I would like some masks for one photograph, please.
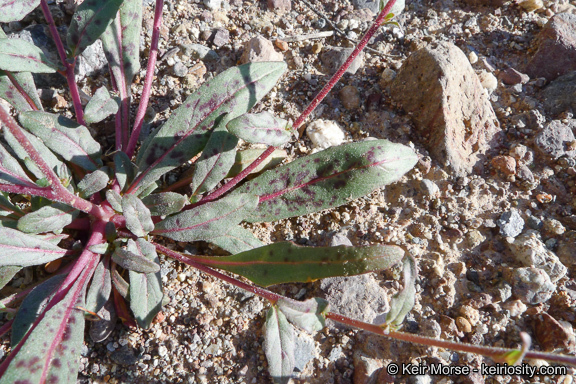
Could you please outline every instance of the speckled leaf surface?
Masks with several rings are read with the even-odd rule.
[[[55,203],[43,207],[38,210],[30,212],[18,220],[18,229],[26,233],[35,233],[51,232],[63,229],[67,225],[71,223],[78,216],[80,212],[74,208],[61,203]]]
[[[257,114],[245,114],[236,118],[229,122],[226,126],[230,133],[250,143],[259,143],[277,147],[285,144],[291,140],[292,132],[287,121],[276,117],[270,112],[265,111]]]
[[[28,72],[12,73],[13,82],[4,71],[0,71],[0,97],[8,102],[19,112],[32,110],[32,108],[26,99],[15,86],[14,81],[17,82],[39,110],[43,110],[33,79],[32,74]]]
[[[7,283],[11,281],[11,280],[17,272],[19,272],[22,268],[18,266],[3,266],[5,267],[0,267],[0,289],[2,289]]]
[[[122,196],[117,192],[110,189],[106,191],[106,199],[113,209],[117,212],[122,213]]]
[[[281,311],[291,323],[310,333],[322,330],[325,326],[325,319],[324,315],[328,310],[329,304],[326,300],[319,298],[313,298],[303,301],[299,301],[283,298],[276,303],[279,311]]]
[[[225,178],[234,163],[236,154],[236,147],[238,143],[238,138],[232,134],[228,133],[224,127],[218,126],[211,135],[200,157],[195,163],[195,170],[190,187],[193,195],[201,194],[211,190],[221,181]]]
[[[90,124],[99,122],[111,115],[116,113],[119,109],[120,102],[118,98],[112,98],[107,89],[103,86],[97,90],[92,98],[85,107],[85,111],[84,118],[86,122]]]
[[[215,124],[225,124],[232,119],[250,110],[274,85],[286,69],[286,64],[282,62],[263,62],[246,64],[238,67],[230,68],[211,80],[206,82],[177,109],[160,129],[149,137],[143,144],[137,158],[137,164],[141,172],[129,191],[134,192],[156,180],[162,175],[189,160],[203,149]]]
[[[126,226],[135,236],[142,237],[146,235],[155,228],[152,220],[150,211],[140,199],[133,195],[124,195],[121,201],[123,215],[126,220]]]
[[[386,324],[389,325],[389,324],[397,326],[401,324],[407,314],[411,311],[415,304],[417,268],[415,260],[410,256],[406,256],[403,261],[403,282],[404,286],[402,290],[393,296],[390,301],[390,310],[386,317]]]
[[[149,245],[144,239],[138,239],[136,241],[129,239],[126,246],[116,248],[112,256],[113,261],[122,267],[128,270],[143,273],[155,273],[161,270],[158,263],[156,263],[149,257],[150,255]]]
[[[141,199],[145,206],[149,209],[152,216],[163,216],[179,212],[186,204],[189,200],[183,195],[172,192],[163,192],[165,193],[152,194]]]
[[[110,180],[108,175],[105,171],[101,170],[97,170],[88,174],[78,183],[77,188],[81,192],[82,196],[89,197],[95,193],[100,191],[105,188]]]
[[[178,241],[191,241],[204,240],[208,241],[214,237],[220,236],[230,228],[237,224],[257,206],[257,196],[246,194],[239,194],[241,195],[229,196],[214,202],[211,202],[169,217],[162,221],[157,223],[153,233],[171,238]]]
[[[61,257],[67,255],[67,250],[59,248],[49,242],[38,239],[36,236],[23,233],[13,229],[0,227],[0,266],[15,265],[24,267],[27,266],[43,264]]]
[[[0,0],[0,9],[2,10],[0,13],[0,22],[7,23],[14,21],[18,21],[22,20],[25,16],[36,8],[40,4],[40,0]]]
[[[267,149],[246,149],[237,151],[234,164],[226,177],[234,177],[246,168],[262,154]],[[285,160],[287,156],[287,151],[280,149],[275,149],[269,157],[268,157],[253,170],[250,174],[255,174],[267,169],[273,168]]]
[[[136,167],[131,161],[129,157],[122,151],[119,151],[114,154],[113,161],[114,161],[116,178],[118,182],[121,189],[124,190],[126,186],[130,184],[134,178],[136,173]]]
[[[161,309],[163,297],[161,274],[159,269],[156,273],[140,273],[132,271],[129,272],[130,282],[129,290],[130,300],[130,307],[139,325],[144,328],[149,328],[154,318]],[[159,258],[153,245],[147,242],[142,239],[138,239],[138,246],[140,247],[142,254],[152,262],[159,266]]]
[[[50,73],[56,72],[58,67],[49,61],[40,48],[37,47],[33,44],[21,39],[14,39],[2,38],[0,41],[0,69],[5,71],[14,72]]]
[[[100,149],[100,145],[93,139],[87,128],[71,120],[59,115],[35,111],[30,111],[19,114],[19,121],[23,126],[42,140],[47,147],[67,160],[84,168],[89,171],[94,171],[102,166]]]
[[[18,185],[35,187],[36,185],[27,175],[20,165],[18,161],[13,157],[12,157],[8,151],[4,146],[0,144],[0,183],[2,183]],[[5,129],[4,131],[9,131]]]
[[[264,339],[263,348],[269,365],[268,370],[270,374],[276,382],[286,383],[292,375],[295,365],[295,333],[293,327],[287,320],[284,314],[278,310],[275,306],[272,306],[267,313],[264,328]]]
[[[86,297],[86,309],[95,313],[98,313],[100,309],[104,306],[110,297],[112,288],[112,284],[109,257],[102,257],[99,262],[93,275]]]
[[[123,0],[109,0],[105,1],[95,0],[86,0],[77,7],[68,30],[67,39],[68,47],[71,57],[76,57],[82,53],[84,49],[93,43],[99,38],[114,19],[121,5]]]
[[[234,193],[251,193],[260,195],[259,207],[245,220],[251,222],[273,221],[306,214],[342,205],[353,199],[364,196],[385,185],[396,181],[416,164],[418,158],[411,148],[384,140],[375,140],[337,146],[296,160],[286,165],[268,171],[244,184]]]
[[[266,245],[255,237],[252,232],[239,226],[234,226],[229,228],[220,236],[210,238],[208,241],[229,252],[235,254],[256,248]]]
[[[400,247],[379,245],[364,247],[349,247],[345,246],[329,247],[307,247],[299,246],[291,242],[279,242],[230,256],[216,257],[209,258],[197,256],[187,256],[198,262],[235,273],[243,276],[262,286],[292,282],[308,282],[323,278],[338,276],[349,276],[387,269],[399,262],[402,258],[404,252]]]

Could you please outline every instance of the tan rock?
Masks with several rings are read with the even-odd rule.
[[[248,41],[245,45],[244,51],[240,60],[243,64],[251,62],[278,61],[284,61],[283,56],[281,53],[274,51],[274,45],[268,40],[261,36],[257,36]]]

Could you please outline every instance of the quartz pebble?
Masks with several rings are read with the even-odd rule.
[[[308,125],[306,132],[312,142],[314,147],[324,149],[342,144],[345,138],[345,134],[339,126],[335,122],[326,120],[317,120]]]
[[[516,209],[502,214],[499,220],[497,220],[497,224],[500,228],[500,234],[505,237],[515,237],[519,235],[522,231],[524,226],[524,221]]]

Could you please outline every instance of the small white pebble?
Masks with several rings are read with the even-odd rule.
[[[488,92],[490,94],[497,88],[498,82],[497,78],[491,73],[484,71],[483,71],[478,74],[478,77],[482,85]]]
[[[339,126],[335,122],[326,120],[317,120],[308,125],[306,132],[308,137],[309,137],[315,147],[324,149],[342,144],[345,138],[345,134]]]
[[[177,278],[180,282],[184,282],[186,279],[186,274],[182,273],[178,274]]]
[[[478,57],[476,53],[472,51],[472,52],[469,53],[468,58],[470,63],[473,64],[477,63],[478,61]]]

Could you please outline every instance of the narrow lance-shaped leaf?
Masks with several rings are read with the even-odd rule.
[[[227,128],[229,132],[246,141],[252,143],[260,143],[277,147],[286,144],[291,140],[292,134],[289,124],[286,120],[275,117],[272,113],[266,111],[256,114],[245,114],[234,119],[227,124]]]
[[[264,342],[263,346],[269,367],[269,372],[276,382],[287,383],[293,372],[295,365],[295,336],[293,328],[287,320],[284,314],[273,305],[267,313],[264,328]]]
[[[226,177],[233,177],[237,175],[259,157],[266,149],[247,149],[243,150],[237,151],[234,164]],[[267,169],[273,168],[279,164],[287,158],[287,151],[280,149],[275,149],[270,156],[266,158],[263,162],[252,171],[251,174],[255,174]]]
[[[18,266],[2,266],[4,267],[0,267],[0,290],[9,282],[10,282],[16,273],[18,273],[22,268]]]
[[[136,167],[131,161],[129,157],[122,151],[119,151],[114,154],[115,175],[121,189],[124,190],[133,180],[135,176],[136,172]]]
[[[88,124],[100,122],[109,116],[114,114],[118,111],[120,103],[119,99],[115,97],[111,97],[107,89],[103,86],[97,90],[92,98],[85,107],[84,119]]]
[[[0,97],[12,105],[16,110],[20,112],[32,110],[32,107],[29,103],[24,95],[16,88],[17,83],[29,98],[37,109],[41,110],[43,109],[36,89],[32,75],[30,72],[11,73],[11,77],[5,72],[0,70]]]
[[[325,319],[324,315],[328,310],[329,304],[326,300],[319,298],[314,298],[303,301],[298,301],[284,298],[279,300],[276,304],[278,308],[286,317],[290,322],[310,333],[319,331],[325,327]]]
[[[77,218],[80,212],[74,208],[61,203],[55,203],[43,207],[38,210],[31,212],[20,218],[18,222],[18,229],[26,233],[36,233],[51,232],[63,229],[67,225]]]
[[[0,266],[20,266],[24,267],[34,265],[44,264],[50,261],[57,259],[66,255],[68,251],[60,248],[46,241],[41,240],[33,235],[29,235],[13,229],[0,227]]]
[[[122,196],[115,191],[114,191],[110,189],[106,191],[106,198],[111,207],[117,212],[122,212]]]
[[[256,248],[266,245],[255,237],[252,232],[239,226],[233,226],[229,228],[219,236],[211,238],[207,241],[229,252],[235,254]]]
[[[14,39],[2,38],[0,41],[0,69],[5,71],[14,72],[50,73],[56,72],[58,68],[55,64],[51,63],[44,54],[42,50],[33,44],[21,39]]]
[[[208,241],[214,237],[220,236],[230,228],[237,224],[251,211],[257,206],[257,197],[249,194],[241,194],[233,197],[229,196],[214,202],[207,203],[203,205],[169,217],[157,224],[153,233],[168,237],[178,241],[191,241],[204,240]]]
[[[147,208],[149,209],[152,216],[163,216],[178,212],[185,206],[188,200],[185,196],[177,193],[171,192],[163,192],[165,193],[152,194],[142,199],[142,201]]]
[[[171,116],[166,123],[143,144],[137,158],[137,164],[141,172],[128,192],[135,193],[139,189],[148,185],[165,173],[179,166],[200,152],[207,142],[211,130],[216,123],[225,124],[230,120],[246,112],[254,106],[273,86],[286,69],[286,64],[282,62],[263,62],[246,64],[238,67],[231,68],[204,84],[179,107]]]
[[[402,290],[392,297],[390,304],[390,310],[386,317],[386,322],[384,326],[392,325],[393,326],[399,326],[403,321],[405,317],[413,308],[415,301],[416,290],[415,286],[417,273],[416,263],[412,256],[408,255],[403,259],[403,279],[404,286]]]
[[[148,248],[142,247],[142,243],[129,239],[126,246],[117,248],[112,255],[112,260],[119,265],[124,268],[132,271],[144,273],[155,273],[161,270],[159,264],[150,259]]]
[[[129,272],[130,282],[129,290],[130,298],[130,307],[139,325],[144,328],[149,328],[153,320],[161,309],[163,296],[161,274],[159,270],[154,273],[140,273],[132,271]],[[137,244],[142,254],[152,262],[159,266],[159,259],[154,246],[142,239],[138,239]]]
[[[349,247],[345,246],[329,247],[303,247],[290,242],[280,242],[230,256],[214,257],[187,256],[195,261],[241,275],[262,286],[292,282],[308,282],[323,278],[337,276],[348,276],[387,269],[399,262],[405,252],[400,247],[389,245],[378,245],[366,247]]]
[[[417,157],[413,150],[403,145],[392,143],[386,140],[375,140],[337,146],[296,160],[288,164],[269,171],[247,182],[233,193],[252,193],[260,195],[259,205],[245,221],[251,222],[272,221],[301,215],[343,205],[349,201],[366,195],[385,185],[396,181],[416,164]]]
[[[3,12],[0,12],[0,22],[5,23],[22,20],[25,16],[36,8],[40,4],[40,0],[0,0],[0,8]]]
[[[148,209],[140,199],[133,195],[124,195],[121,201],[123,215],[126,220],[126,226],[135,236],[142,237],[144,236],[154,229],[154,224],[151,218],[150,210]]]
[[[72,21],[68,30],[67,41],[72,57],[76,57],[82,53],[84,49],[96,41],[100,37],[116,16],[117,13],[123,0],[109,0],[105,1],[91,0],[86,0],[77,7],[76,11],[72,17]]]
[[[71,120],[59,115],[36,111],[30,111],[19,114],[19,120],[24,127],[37,136],[53,151],[61,156],[66,160],[78,165],[89,171],[94,171],[102,166],[100,149],[100,145],[93,139],[87,128]]]
[[[204,193],[213,189],[219,182],[223,180],[234,163],[238,141],[237,137],[227,132],[223,126],[219,125],[211,135],[200,157],[195,163],[195,169],[191,184],[192,194],[196,195]]]
[[[112,281],[117,291],[123,298],[127,298],[128,297],[129,285],[119,273],[115,268],[112,273]]]
[[[16,159],[12,157],[6,148],[0,143],[0,183],[14,184],[24,186],[35,187],[36,185],[27,175],[20,165]],[[9,131],[5,129],[4,132]]]
[[[106,303],[110,297],[112,286],[109,257],[102,257],[95,270],[86,297],[86,309],[97,314]]]
[[[107,173],[104,171],[107,167],[104,167],[104,170],[100,169],[88,174],[78,183],[77,187],[83,197],[88,197],[95,193],[100,191],[105,188],[110,180]]]

